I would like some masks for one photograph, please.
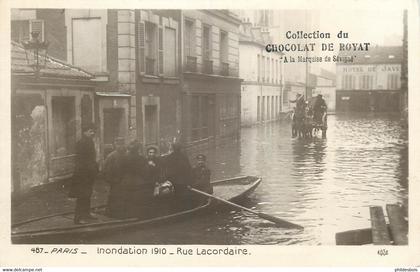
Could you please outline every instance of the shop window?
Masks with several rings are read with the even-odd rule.
[[[194,141],[206,138],[208,138],[209,134],[209,111],[208,107],[209,103],[209,100],[207,96],[192,96],[191,106],[192,126],[192,140]]]
[[[92,100],[89,95],[84,95],[81,100],[81,127],[82,127],[86,124],[88,124],[92,122],[93,117]]]
[[[122,137],[123,135],[123,130],[122,132],[124,117],[124,109],[120,108],[109,108],[103,110],[104,115],[103,128],[104,126],[103,138],[104,144],[113,144],[115,139],[118,137]]]
[[[55,156],[62,156],[69,155],[74,153],[74,147],[76,140],[76,134],[75,111],[75,97],[52,97],[52,112],[53,134],[53,149],[52,151]]]

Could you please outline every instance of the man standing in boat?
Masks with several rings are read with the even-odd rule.
[[[94,181],[98,172],[98,165],[96,161],[96,153],[93,138],[95,134],[95,129],[94,124],[86,124],[82,126],[82,138],[75,144],[75,168],[72,186],[70,192],[70,197],[75,197],[76,201],[74,221],[75,224],[83,224],[88,223],[88,220],[97,220],[90,213],[91,197],[93,190]]]
[[[213,194],[213,187],[210,182],[211,170],[207,167],[206,162],[206,156],[202,154],[196,155],[197,163],[192,169],[194,182],[195,183],[191,186],[198,190],[205,192],[209,194]],[[203,197],[198,195],[199,196],[193,197],[195,198],[194,202],[197,202],[197,204],[201,203],[202,201],[208,199]]]
[[[192,168],[190,164],[189,160],[186,154],[184,153],[182,145],[179,143],[173,143],[171,147],[172,151],[165,159],[166,172],[166,176],[167,180],[173,184],[174,188],[175,198],[177,209],[184,209],[193,207],[191,191],[187,188],[192,185],[193,181],[192,174]]]
[[[109,154],[105,160],[103,172],[103,177],[106,182],[110,185],[110,190],[108,198],[107,209],[107,213],[111,216],[116,213],[120,210],[120,206],[122,200],[118,197],[121,190],[121,183],[124,172],[123,168],[126,154],[125,140],[121,137],[119,137],[114,140],[114,150]]]

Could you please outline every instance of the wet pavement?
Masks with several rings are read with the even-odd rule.
[[[251,196],[246,206],[304,226],[305,230],[286,230],[275,227],[270,223],[240,211],[226,211],[170,225],[156,227],[152,229],[117,233],[103,237],[74,242],[90,243],[165,244],[266,244],[333,245],[335,232],[353,229],[370,227],[368,207],[372,205],[384,206],[389,203],[408,204],[408,149],[407,130],[401,127],[398,116],[381,115],[353,114],[329,116],[328,124],[327,139],[321,139],[321,135],[312,139],[291,139],[290,125],[286,123],[274,123],[242,129],[239,141],[214,148],[207,153],[213,179],[221,179],[239,175],[254,175],[263,177],[263,183]],[[28,216],[39,216],[36,206],[43,207],[42,213],[51,213],[64,209],[71,210],[74,204],[73,200],[68,200],[62,189],[58,188],[56,193],[48,193],[28,199],[13,208],[13,220],[17,221]],[[105,203],[106,187],[99,181],[94,196],[94,205]]]

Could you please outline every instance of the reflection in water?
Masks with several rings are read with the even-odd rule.
[[[258,127],[242,129],[240,141],[211,150],[208,155],[213,179],[219,179],[240,175],[255,175],[263,177],[263,182],[245,205],[304,226],[304,231],[281,229],[255,216],[238,211],[223,211],[167,226],[160,226],[153,229],[125,232],[96,240],[84,241],[88,243],[135,243],[162,244],[278,244],[282,245],[299,244],[306,245],[335,244],[334,237],[336,232],[352,229],[370,227],[368,206],[375,205],[384,206],[388,203],[398,203],[407,204],[408,200],[408,148],[407,131],[399,126],[398,119],[391,116],[339,115],[329,117],[329,127],[326,140],[319,136],[313,139],[291,139],[290,134],[290,125],[276,123]]]

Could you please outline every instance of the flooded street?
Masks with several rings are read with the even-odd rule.
[[[320,135],[313,139],[292,139],[289,123],[274,123],[256,127],[242,129],[239,142],[219,147],[208,154],[209,165],[212,170],[212,179],[221,179],[241,175],[253,175],[263,177],[263,182],[251,196],[246,206],[304,226],[304,231],[277,228],[271,223],[240,211],[221,212],[151,229],[126,232],[83,242],[90,243],[164,244],[224,244],[335,245],[335,232],[353,229],[370,227],[368,207],[372,205],[384,206],[390,203],[408,204],[407,168],[408,162],[408,149],[407,130],[400,127],[398,117],[383,115],[356,115],[330,115],[328,122],[327,139],[321,139]]]

